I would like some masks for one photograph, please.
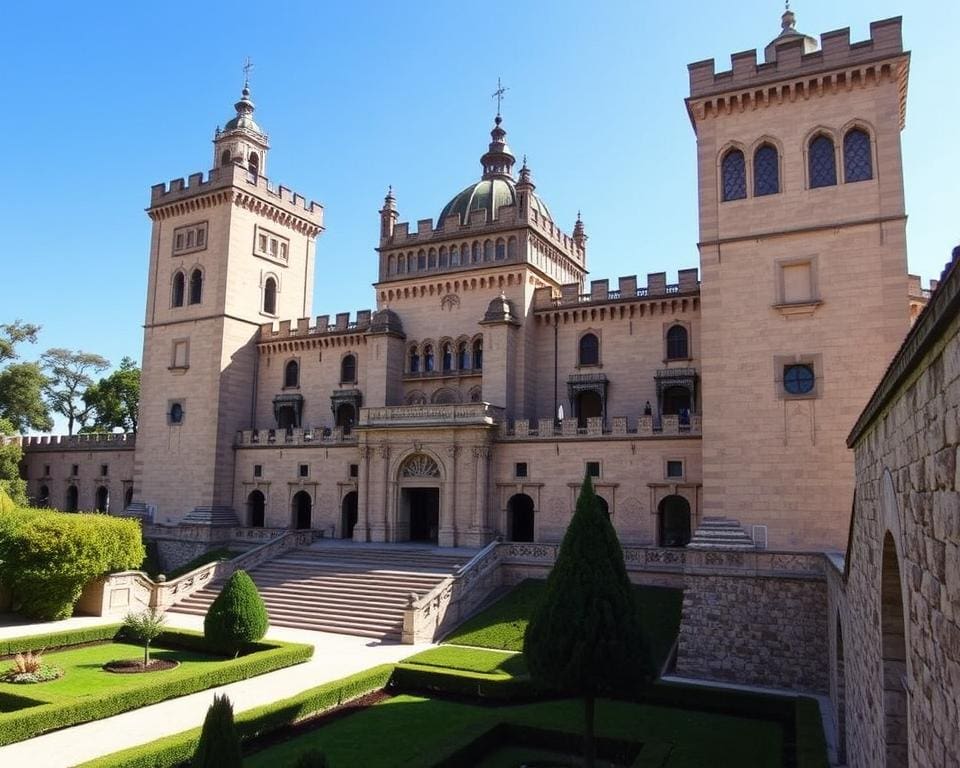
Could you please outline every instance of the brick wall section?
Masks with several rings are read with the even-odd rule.
[[[884,707],[891,699],[884,691],[881,622],[885,607],[881,600],[881,576],[884,559],[883,540],[889,531],[896,543],[906,630],[907,669],[906,673],[909,765],[960,766],[960,541],[960,332],[960,320],[956,314],[958,274],[955,265],[951,302],[934,300],[916,327],[939,320],[941,328],[917,359],[904,361],[908,378],[872,411],[870,423],[861,423],[855,446],[857,482],[854,522],[848,556],[849,577],[839,603],[844,644],[844,678],[837,687],[846,690],[847,751],[850,767],[884,765],[886,754]],[[886,497],[883,490],[887,471],[890,478]],[[887,379],[898,373],[896,359]],[[910,350],[910,337],[903,350]]]
[[[822,580],[754,578],[739,576],[689,577],[684,595],[676,673],[685,676],[762,686],[823,693],[828,689],[828,675],[823,660],[827,653],[826,584]]]

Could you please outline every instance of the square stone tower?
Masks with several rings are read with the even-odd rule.
[[[840,548],[846,542],[853,491],[853,458],[843,441],[908,329],[909,318],[900,133],[904,124],[909,54],[902,49],[900,18],[872,23],[870,39],[851,45],[848,28],[823,34],[820,42],[796,31],[794,14],[788,10],[782,17],[782,33],[766,47],[762,64],[753,50],[732,55],[732,71],[717,73],[712,60],[691,64],[688,111],[697,137],[702,284],[703,470],[705,515],[733,517],[771,548]]]
[[[256,342],[262,324],[276,319],[311,315],[315,241],[323,229],[323,207],[283,187],[273,187],[264,175],[268,138],[253,119],[254,106],[246,85],[233,117],[214,138],[214,166],[205,180],[201,173],[152,187],[148,213],[153,223],[151,241],[142,369],[141,409],[134,472],[134,502],[150,510],[156,522],[233,523],[234,441],[237,430],[253,426],[257,364]]]

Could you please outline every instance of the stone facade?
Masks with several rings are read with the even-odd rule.
[[[921,314],[849,439],[856,456],[856,500],[845,569],[833,575],[830,594],[832,692],[837,716],[845,732],[846,755],[850,766],[960,766],[960,473],[960,251],[955,251],[954,259],[925,311]]]

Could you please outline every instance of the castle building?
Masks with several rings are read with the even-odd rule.
[[[419,541],[478,547],[498,536],[517,541],[553,541],[563,536],[583,474],[590,475],[622,540],[667,547],[711,544],[811,550],[845,545],[853,496],[853,460],[844,440],[925,298],[907,276],[900,135],[904,122],[909,55],[902,47],[900,18],[872,23],[870,39],[851,44],[846,28],[814,38],[799,33],[788,9],[779,35],[763,50],[734,54],[730,71],[716,72],[713,60],[692,64],[686,105],[697,142],[700,263],[669,280],[663,272],[587,281],[587,234],[579,215],[568,232],[555,220],[525,161],[519,169],[498,113],[476,179],[448,200],[436,218],[401,223],[397,198],[388,191],[380,211],[375,309],[314,317],[311,302],[318,241],[323,232],[323,207],[267,179],[269,139],[256,121],[247,85],[231,120],[215,134],[212,171],[152,187],[148,214],[152,222],[139,432],[135,439],[37,439],[27,443],[26,474],[35,497],[64,508],[93,507],[146,515],[158,523],[308,528],[359,541]]]

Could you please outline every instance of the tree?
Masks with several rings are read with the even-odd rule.
[[[198,744],[191,763],[194,768],[242,768],[242,758],[240,738],[234,722],[232,703],[226,695],[214,694],[214,699],[206,715]]]
[[[150,665],[150,643],[162,634],[165,628],[165,617],[156,608],[152,607],[138,615],[130,611],[125,617],[123,627],[127,632],[144,645],[144,659],[143,666],[145,670]]]
[[[18,441],[8,443],[0,442],[0,494],[4,493],[18,506],[25,506],[28,502],[26,491],[26,481],[21,477],[19,467],[22,457],[22,448]],[[0,441],[3,436],[16,434],[16,430],[13,424],[8,420],[0,418]]]
[[[22,342],[35,343],[41,326],[23,323],[19,319],[10,324],[0,324],[0,363],[17,358],[16,345]]]
[[[653,676],[652,664],[642,631],[638,602],[626,572],[622,550],[610,520],[601,512],[589,475],[584,480],[573,517],[564,536],[556,562],[548,578],[543,601],[534,612],[524,638],[524,655],[533,678],[546,688],[583,697],[585,710],[584,765],[594,766],[594,708],[596,695],[606,693],[632,693]]]
[[[100,355],[61,348],[53,348],[46,351],[41,359],[41,364],[48,376],[48,381],[44,391],[53,410],[67,418],[68,426],[68,434],[73,435],[76,422],[83,426],[93,409],[82,401],[82,395],[94,382],[91,374],[99,373],[109,367],[109,361]]]
[[[93,410],[94,417],[93,428],[97,431],[113,431],[116,427],[136,434],[140,391],[140,370],[130,357],[124,357],[117,370],[88,388],[83,395],[83,400],[86,406]]]
[[[270,624],[265,605],[251,577],[242,569],[233,573],[220,593],[209,608],[204,620],[204,635],[210,645],[226,654],[236,656],[243,647],[262,638]]]
[[[16,431],[22,433],[31,428],[42,431],[48,431],[54,426],[49,414],[48,408],[42,397],[47,380],[37,363],[15,363],[9,365],[0,372],[0,417],[8,420]]]

